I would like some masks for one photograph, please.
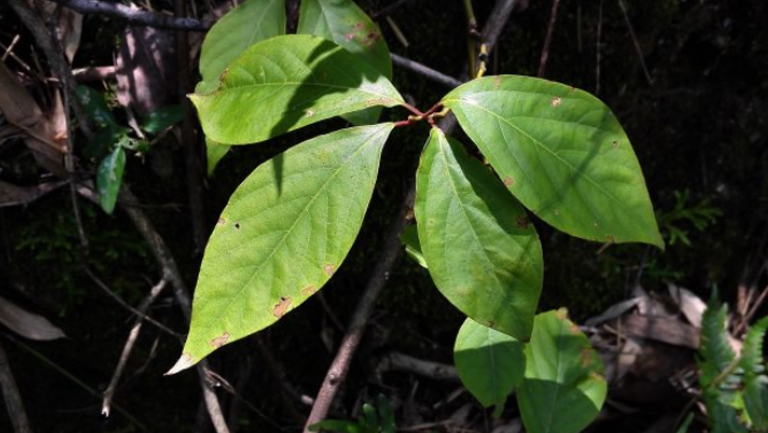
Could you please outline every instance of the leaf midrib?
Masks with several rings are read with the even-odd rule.
[[[557,153],[550,149],[543,143],[512,123],[504,117],[478,104],[466,104],[472,107],[475,107],[489,114],[494,117],[499,121],[507,125],[529,139],[539,148],[544,150],[572,171],[581,174],[591,183],[607,197],[620,204],[621,202],[608,191],[604,189],[601,185],[589,176],[583,171],[578,169],[572,165],[566,160],[560,157]],[[455,101],[459,103],[466,102],[466,101],[459,99],[452,99],[451,101]],[[570,124],[574,122],[559,122],[562,123]]]
[[[367,144],[382,132],[383,128],[379,128],[379,130],[372,132],[368,139],[364,140],[360,145],[344,162],[323,184],[317,191],[302,210],[298,212],[298,216],[291,226],[280,239],[274,248],[270,251],[269,256],[262,260],[261,262],[248,279],[236,292],[221,309],[221,311],[228,311],[234,300],[239,299],[242,294],[250,287],[254,279],[272,258],[283,246],[287,238],[293,231],[300,220],[307,214],[309,209],[315,201],[327,187],[330,182],[341,172],[346,163],[355,159],[358,154],[367,147]],[[270,295],[274,294],[270,290]]]

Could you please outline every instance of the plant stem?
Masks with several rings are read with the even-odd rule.
[[[472,76],[475,74],[476,68],[475,60],[476,54],[476,43],[475,38],[478,36],[477,31],[477,21],[474,12],[472,2],[471,0],[463,0],[463,4],[467,18],[468,39],[467,40],[469,70]]]
[[[412,105],[405,102],[404,101],[401,105],[401,106],[409,111],[414,114],[414,115],[423,117],[425,114]]]

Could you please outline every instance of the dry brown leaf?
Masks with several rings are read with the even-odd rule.
[[[678,319],[666,317],[653,317],[634,314],[626,316],[622,319],[623,328],[627,334],[647,339],[663,342],[668,344],[690,348],[696,350],[699,346],[700,335],[699,330],[690,325],[684,323]]]
[[[54,2],[43,0],[34,0],[34,6],[39,12],[42,18],[46,18],[56,13],[58,14],[58,23],[57,28],[59,31],[62,44],[64,48],[65,54],[70,63],[71,63],[79,47],[82,31],[83,16],[72,9],[62,7]]]
[[[697,328],[701,328],[703,314],[707,307],[705,302],[691,291],[673,284],[668,284],[668,288],[670,295],[676,302],[680,310],[691,325]]]
[[[52,324],[44,317],[29,312],[5,299],[0,296],[0,323],[1,323],[19,335],[33,340],[44,341],[53,340],[66,337],[66,335],[57,327]]]
[[[7,207],[28,204],[49,192],[63,185],[63,182],[49,183],[27,187],[22,187],[0,180],[0,207]]]
[[[66,176],[66,171],[63,163],[64,149],[63,142],[66,138],[66,133],[56,129],[54,123],[44,116],[39,106],[4,63],[0,61],[0,110],[9,122],[26,135],[25,143],[32,153],[38,164],[53,173],[60,176]]]

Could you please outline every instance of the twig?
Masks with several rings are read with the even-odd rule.
[[[120,296],[115,293],[87,267],[83,270],[102,290],[124,308],[132,312],[137,318],[137,320],[145,320],[155,326],[159,329],[178,339],[181,339],[181,334],[170,329],[161,323],[145,314],[146,307],[142,311],[142,307],[136,308],[125,302]],[[164,288],[167,280],[161,280]]]
[[[544,75],[548,58],[550,46],[555,25],[560,0],[553,0],[553,2],[548,25],[546,34],[540,58],[540,62],[537,77],[543,77]]]
[[[380,292],[386,283],[392,269],[402,253],[399,236],[406,224],[406,218],[413,206],[416,191],[410,190],[406,195],[400,212],[387,231],[385,244],[377,258],[376,265],[363,294],[357,305],[349,326],[343,338],[338,351],[328,371],[315,400],[313,407],[305,425],[304,432],[309,433],[308,427],[324,419],[339,389],[345,380],[353,356],[362,338],[368,321],[372,313],[375,302]]]
[[[393,64],[417,73],[433,81],[451,88],[456,87],[462,83],[458,80],[410,59],[392,53],[391,57]]]
[[[181,143],[184,150],[184,156],[187,191],[194,244],[194,254],[199,254],[203,251],[207,238],[207,232],[205,222],[205,214],[203,204],[203,187],[201,179],[204,175],[199,142],[194,131],[194,119],[195,113],[188,98],[184,96],[190,91],[189,55],[190,51],[187,32],[179,30],[175,35],[176,39],[177,71],[180,104],[184,109],[184,116],[181,126]],[[186,0],[174,0],[174,11],[177,18],[182,18],[187,15],[186,6]]]
[[[477,43],[479,34],[477,28],[477,22],[472,4],[472,0],[463,0],[463,4],[467,21],[468,36],[467,41],[468,59],[470,75],[475,75],[477,71],[476,61],[477,53]]]
[[[213,24],[213,20],[200,20],[195,18],[179,17],[173,17],[157,13],[134,9],[119,3],[108,3],[103,1],[93,0],[51,0],[53,2],[74,10],[83,14],[99,14],[106,15],[122,19],[130,23],[158,28],[193,31],[207,31]]]
[[[46,29],[45,25],[37,14],[23,0],[7,0],[8,3],[16,13],[24,24],[27,29],[31,32],[37,44],[44,52],[51,68],[61,81],[63,85],[64,90],[67,94],[72,108],[79,123],[79,127],[87,137],[91,138],[93,129],[90,120],[86,114],[82,105],[77,97],[75,87],[75,82],[63,51],[60,45],[54,43],[54,40]]]
[[[436,380],[456,381],[459,379],[458,374],[454,366],[420,359],[398,352],[391,352],[383,358],[377,366],[377,377],[382,373],[393,370],[407,371],[413,373]]]
[[[283,405],[290,414],[290,416],[300,424],[306,422],[306,417],[297,407],[292,397],[300,400],[301,396],[287,379],[285,371],[283,367],[275,358],[272,352],[265,344],[260,334],[256,334],[254,339],[257,348],[261,356],[267,370],[271,372],[270,377],[277,378],[280,387],[284,391],[278,393],[280,397],[283,401]]]
[[[87,67],[75,69],[73,71],[73,75],[76,81],[81,82],[96,81],[100,81],[114,79],[116,75],[116,66],[96,66],[94,67]]]
[[[33,35],[37,44],[43,51],[53,72],[57,75],[63,86],[62,91],[65,124],[66,146],[64,157],[65,167],[70,183],[70,197],[79,237],[82,248],[87,252],[88,246],[88,240],[84,230],[77,200],[77,193],[75,184],[74,137],[70,119],[70,106],[73,109],[80,123],[80,127],[86,136],[91,137],[92,128],[83,108],[76,94],[74,78],[68,64],[58,33],[57,29],[51,28],[46,31],[46,26],[37,14],[27,4],[20,0],[9,0],[10,5],[27,28]]]
[[[29,353],[75,384],[79,387],[97,398],[101,398],[101,393],[47,357],[31,347],[16,339],[11,337],[8,339]],[[150,430],[140,422],[137,419],[118,404],[114,404],[115,410],[122,415],[141,431],[147,432]]]
[[[9,417],[15,433],[32,433],[21,396],[10,366],[4,348],[0,344],[0,387]]]
[[[131,192],[127,184],[121,188],[119,204],[128,215],[139,232],[148,244],[162,272],[162,278],[170,282],[174,290],[174,295],[187,321],[191,320],[191,296],[182,278],[174,257],[162,238],[154,228],[146,215],[140,207],[136,198]],[[221,407],[212,386],[207,377],[208,364],[207,360],[201,360],[196,367],[199,376],[205,404],[212,422],[217,433],[229,433]],[[98,204],[98,196],[93,190],[81,184],[77,190],[80,195]]]
[[[629,18],[624,4],[622,0],[617,0],[623,15],[625,22],[627,26],[643,71],[649,86],[653,86],[653,80],[648,70],[645,62],[643,53],[638,40],[635,34],[633,27]]]
[[[743,318],[738,329],[735,331],[741,332],[752,319],[759,309],[763,304],[768,296],[768,286],[766,286],[754,302],[752,306],[748,312]]]
[[[356,307],[349,327],[343,339],[338,352],[327,372],[304,428],[304,433],[309,433],[308,427],[324,419],[339,389],[343,383],[350,366],[352,358],[356,350],[372,312],[375,301],[386,282],[402,250],[400,244],[399,235],[412,215],[412,208],[415,195],[415,179],[412,177],[402,206],[398,215],[386,234],[385,243],[377,260],[377,264]],[[514,7],[516,0],[497,0],[482,34],[489,50],[492,50]],[[439,127],[448,133],[455,126],[455,117],[451,116],[441,120]]]
[[[104,392],[102,407],[102,415],[109,417],[111,404],[119,381],[121,377],[128,359],[132,351],[140,331],[143,324],[143,316],[138,316],[130,332],[119,359],[118,363],[108,386]],[[150,291],[137,309],[140,313],[144,314],[148,308],[167,285],[167,280],[161,279]]]
[[[600,91],[601,83],[601,47],[602,49],[601,40],[602,33],[603,15],[603,0],[600,0],[599,4],[598,15],[598,19],[596,37],[596,67],[595,74],[596,80],[595,95],[599,95]]]

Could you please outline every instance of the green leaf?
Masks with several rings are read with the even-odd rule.
[[[395,124],[377,125],[344,129],[303,142],[258,167],[236,190],[222,213],[206,247],[195,292],[190,330],[181,358],[169,373],[174,373],[192,365],[217,348],[247,336],[269,326],[302,303],[325,284],[342,263],[360,228],[375,184],[382,148]]]
[[[445,136],[439,128],[433,128],[423,154],[417,174],[417,194],[414,208],[422,251],[432,277],[437,287],[449,301],[465,314],[480,323],[524,341],[529,339],[534,316],[542,286],[543,262],[541,246],[537,235],[524,210],[493,173],[474,158],[466,154],[461,144]]]
[[[694,418],[694,413],[690,411],[676,432],[677,433],[687,433],[690,426]]]
[[[88,116],[100,127],[118,128],[119,126],[107,105],[104,94],[90,87],[82,85],[78,85],[76,89],[76,93]]]
[[[349,51],[359,56],[388,78],[392,77],[392,67],[389,50],[378,27],[363,10],[350,0],[302,0],[297,33],[316,35],[334,42]]]
[[[642,242],[663,248],[663,241],[659,233],[641,169],[626,134],[609,108],[592,95],[565,85],[540,79],[520,76],[495,76],[474,80],[455,89],[443,98],[443,104],[454,112],[462,128],[477,145],[515,196],[537,216],[561,231],[585,239],[611,243]]]
[[[588,340],[578,327],[568,320],[566,311],[562,309],[536,315],[532,337],[525,350],[526,358],[525,378],[517,391],[518,403],[526,430],[531,433],[573,433],[583,430],[597,415],[606,398],[607,386],[603,374],[603,366],[598,354],[592,348]]]
[[[456,369],[464,385],[470,392],[485,408],[492,405],[503,406],[507,397],[515,387],[521,383],[525,369],[525,356],[523,350],[523,344],[511,337],[467,318],[458,333],[454,348],[454,358]]]
[[[209,31],[202,45],[200,60],[200,70],[202,81],[196,90],[200,93],[207,93],[206,90],[213,91],[218,85],[218,78],[225,70],[228,65],[244,51],[253,44],[272,37],[285,34],[286,17],[285,16],[285,0],[249,0],[234,8],[220,19]]]
[[[214,172],[216,167],[221,160],[228,153],[231,148],[231,146],[219,143],[206,136],[207,171],[208,176],[212,176]]]
[[[762,432],[768,431],[768,376],[766,376],[765,367],[763,360],[763,343],[768,327],[768,317],[764,317],[750,328],[746,336],[742,350],[740,364],[744,372],[744,401],[746,410],[754,430]]]
[[[387,78],[392,78],[392,66],[389,49],[377,25],[352,0],[302,0],[301,5],[297,33],[316,35],[334,42],[367,62]],[[381,112],[381,108],[372,108],[348,114],[343,117],[354,124],[368,124],[376,122]]]
[[[181,105],[172,105],[168,106],[162,107],[148,114],[141,125],[142,130],[150,134],[158,134],[183,119],[185,114],[184,109]]]
[[[252,46],[233,62],[221,76],[220,85],[213,93],[191,95],[190,97],[197,108],[204,131],[213,140],[227,144],[245,144],[259,142],[322,120],[373,106],[391,107],[405,102],[388,80],[366,62],[335,44],[319,37],[304,35],[287,35],[275,37]]]
[[[410,225],[404,229],[400,236],[401,240],[405,247],[406,254],[422,267],[427,268],[427,264],[422,253],[416,225]]]
[[[378,427],[379,423],[378,416],[375,408],[371,405],[367,403],[364,403],[363,408],[363,413],[364,415],[361,421],[366,427],[367,430],[375,432],[378,431]]]
[[[327,419],[314,424],[310,425],[308,429],[313,432],[322,431],[326,431],[348,433],[368,433],[368,430],[365,425],[356,421]]]
[[[104,94],[88,86],[78,85],[76,92],[89,118],[93,119],[98,128],[93,136],[83,148],[83,156],[97,160],[105,158],[113,148],[115,143],[129,131],[126,128],[118,124],[107,104]]]
[[[388,399],[384,395],[380,394],[377,397],[377,402],[378,412],[380,416],[381,422],[381,433],[395,433],[396,429],[395,421],[394,416],[394,412],[390,403]]]
[[[99,201],[102,208],[107,214],[111,214],[114,210],[122,180],[126,158],[124,148],[118,145],[108,156],[103,159],[99,165],[97,175],[97,188],[99,195]]]

